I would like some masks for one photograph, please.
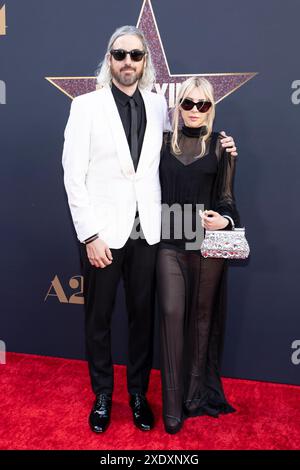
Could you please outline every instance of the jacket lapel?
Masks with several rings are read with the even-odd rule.
[[[123,172],[126,176],[132,176],[135,172],[133,163],[129,147],[126,136],[121,119],[119,114],[118,109],[109,85],[104,87],[103,92],[104,107],[107,119],[113,135],[121,168]]]
[[[102,95],[104,102],[105,113],[113,135],[121,168],[125,176],[130,177],[135,176],[135,171],[131,155],[130,150],[119,113],[119,112],[109,85],[106,85],[102,91]],[[141,90],[141,93],[144,101],[146,113],[146,126],[142,148],[136,173],[137,178],[138,177],[142,176],[147,168],[147,156],[151,147],[151,137],[154,124],[153,105],[151,101],[151,94]]]
[[[153,127],[153,122],[154,118],[153,114],[152,109],[151,95],[145,91],[141,90],[141,92],[145,106],[146,116],[146,127],[140,156],[136,174],[139,178],[143,174],[147,167],[147,157],[148,153],[151,148],[151,139]]]

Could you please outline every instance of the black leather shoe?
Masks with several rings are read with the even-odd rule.
[[[110,418],[112,402],[112,398],[110,394],[103,393],[96,395],[95,401],[89,417],[89,423],[92,431],[96,433],[101,433],[105,432],[108,427],[110,422]]]
[[[154,417],[146,398],[143,394],[138,393],[130,395],[130,405],[132,409],[133,415],[133,419],[134,423],[139,429],[144,431],[148,431],[152,429],[154,425]]]

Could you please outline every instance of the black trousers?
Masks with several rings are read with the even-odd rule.
[[[102,393],[113,393],[113,368],[111,352],[111,320],[118,284],[123,277],[128,318],[129,333],[127,375],[127,385],[129,393],[146,393],[152,364],[154,311],[155,307],[155,269],[158,244],[150,245],[142,238],[135,240],[129,238],[124,247],[120,249],[111,249],[113,260],[112,264],[104,268],[97,268],[91,265],[88,259],[85,245],[80,243],[80,253],[82,272],[84,279],[85,316],[86,347],[92,388],[95,394]]]

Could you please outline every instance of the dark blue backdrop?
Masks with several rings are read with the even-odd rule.
[[[251,247],[251,257],[247,263],[234,263],[230,269],[229,282],[229,306],[223,370],[225,376],[300,384],[299,251],[296,245],[299,234],[299,120],[300,114],[299,95],[292,87],[293,82],[300,79],[298,55],[300,4],[294,0],[252,0],[246,3],[235,0],[184,0],[151,0],[169,64],[172,73],[258,72],[257,76],[217,105],[216,129],[224,129],[236,139],[239,148],[238,167],[235,186],[238,205]],[[7,350],[84,359],[83,306],[69,302],[70,297],[81,289],[75,278],[69,285],[70,279],[80,273],[75,237],[63,185],[61,161],[63,135],[71,100],[45,80],[44,76],[91,76],[104,53],[109,36],[121,24],[136,24],[142,4],[141,0],[120,1],[80,0],[23,1],[3,0],[0,5],[6,4],[7,35],[0,37],[0,78],[6,85],[6,104],[0,104],[1,208],[1,299],[0,340],[5,341]],[[113,345],[115,362],[122,363],[126,360],[126,319],[123,292],[120,287],[113,324]],[[154,365],[158,366],[157,335]],[[55,278],[56,291],[50,287]]]

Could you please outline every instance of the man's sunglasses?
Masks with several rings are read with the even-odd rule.
[[[127,51],[123,49],[112,49],[110,52],[113,57],[116,61],[122,61],[126,58],[127,54],[129,54],[132,61],[137,62],[141,61],[145,55],[146,53],[147,52],[138,49],[134,49],[130,51]]]
[[[188,111],[192,110],[195,105],[200,113],[205,113],[211,108],[212,104],[210,101],[202,100],[195,102],[187,98],[182,101],[181,100],[180,106],[181,106],[183,110]]]

